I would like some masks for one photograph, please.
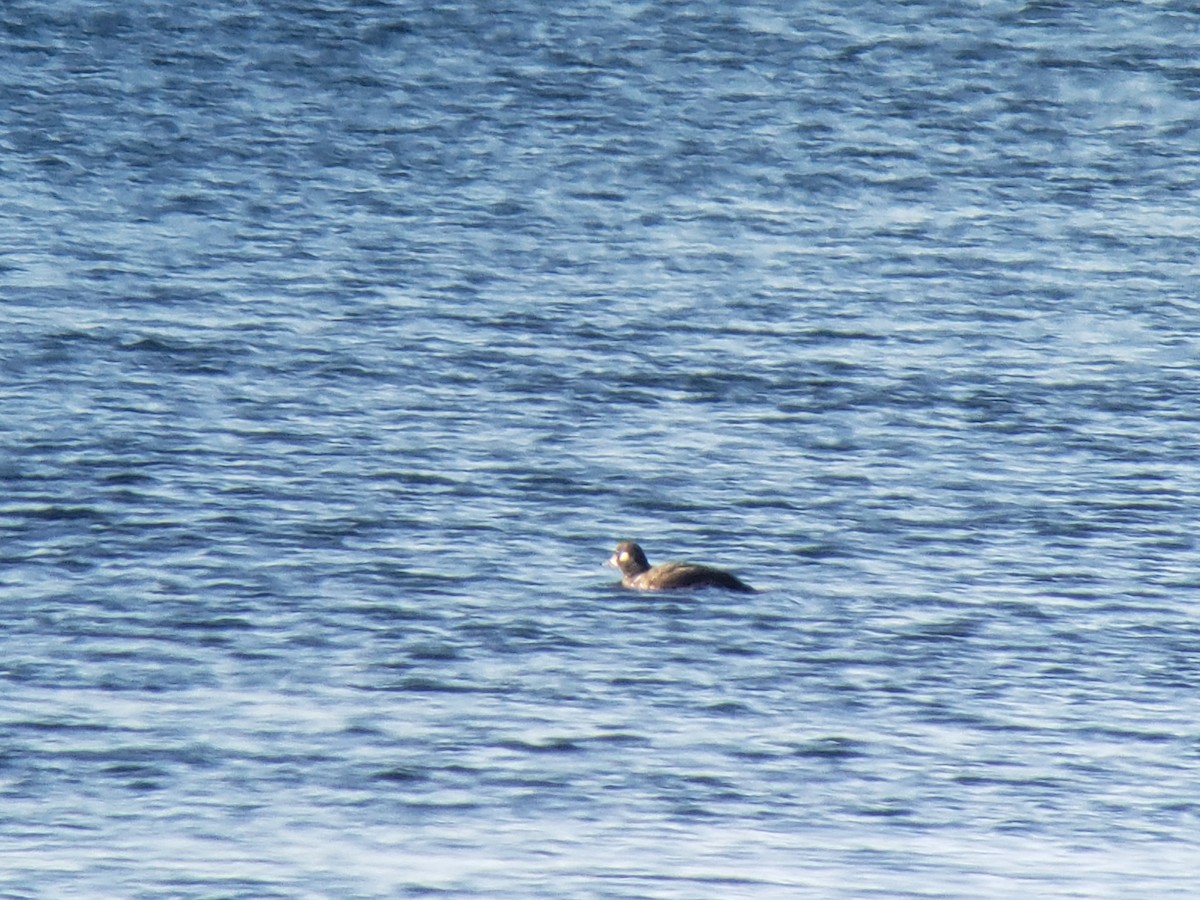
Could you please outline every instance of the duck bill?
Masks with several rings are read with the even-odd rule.
[[[619,568],[616,558],[615,554],[604,562],[604,566],[614,568]]]

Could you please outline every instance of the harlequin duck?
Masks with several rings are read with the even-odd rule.
[[[681,562],[668,562],[651,567],[641,547],[635,542],[623,541],[617,544],[614,554],[606,563],[620,570],[622,574],[622,585],[627,588],[649,591],[709,587],[715,587],[744,592],[754,592],[752,588],[731,574],[708,566]]]

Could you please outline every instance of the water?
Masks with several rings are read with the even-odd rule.
[[[96,3],[8,2],[1,13],[3,396],[0,604],[0,893],[13,897],[613,897],[1192,896],[1200,847],[1200,645],[1195,508],[1200,488],[1197,268],[1197,20],[1187,4],[978,3],[494,5],[312,2]],[[761,593],[640,596],[616,590],[601,563],[621,537],[642,540],[652,562],[684,557],[730,567]]]

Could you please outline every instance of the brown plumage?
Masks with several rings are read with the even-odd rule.
[[[731,574],[708,566],[683,562],[668,562],[651,567],[641,547],[637,543],[622,540],[607,563],[621,571],[622,585],[627,588],[650,591],[708,587],[715,587],[744,592],[754,592],[752,588]]]

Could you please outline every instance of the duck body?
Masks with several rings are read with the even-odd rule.
[[[709,566],[684,562],[671,562],[650,566],[642,549],[637,543],[622,540],[607,563],[622,573],[622,586],[635,590],[650,591],[713,587],[742,592],[754,592],[752,588],[730,573]]]

